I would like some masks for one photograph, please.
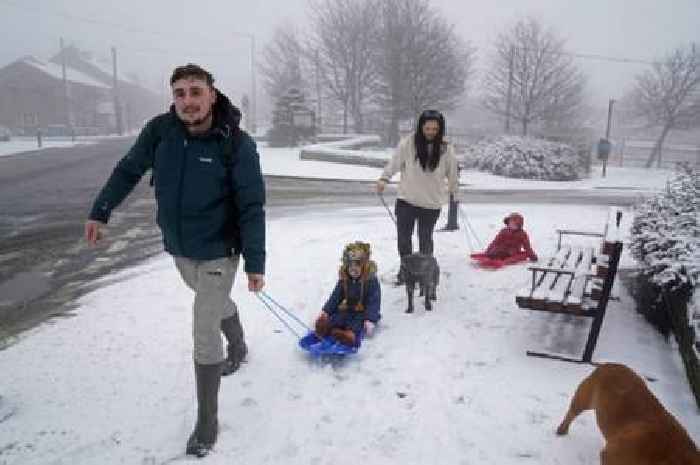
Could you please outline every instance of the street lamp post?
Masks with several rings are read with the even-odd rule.
[[[247,129],[251,134],[255,134],[257,130],[256,119],[256,103],[257,105],[256,89],[255,54],[255,38],[254,34],[253,34],[235,32],[232,34],[245,37],[250,40],[250,57],[251,79],[250,111],[248,117],[249,123]]]

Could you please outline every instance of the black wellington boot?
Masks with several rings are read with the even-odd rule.
[[[186,450],[186,455],[193,455],[201,458],[207,455],[211,450],[216,441],[218,434],[218,421],[217,417],[218,405],[218,397],[220,382],[222,365],[220,363],[208,365],[199,364],[195,363],[196,393],[197,391],[198,410],[197,421],[194,430],[187,441]]]
[[[222,376],[227,376],[237,371],[246,356],[248,351],[243,331],[238,314],[237,312],[234,316],[221,320],[221,329],[227,341],[227,356],[222,369]]]

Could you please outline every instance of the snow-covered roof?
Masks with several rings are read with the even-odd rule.
[[[113,75],[112,65],[111,62],[108,62],[92,57],[81,56],[80,59],[93,66],[102,72],[109,76]],[[138,86],[142,85],[133,79],[128,77],[123,74],[118,72],[117,76],[119,81]]]
[[[19,61],[38,69],[54,78],[61,80],[62,78],[62,67],[54,63],[43,61],[31,56],[27,56]],[[91,77],[86,74],[69,67],[66,67],[66,77],[69,82],[104,89],[111,89],[111,87]]]

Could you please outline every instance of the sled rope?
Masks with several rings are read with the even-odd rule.
[[[289,310],[280,304],[264,291],[260,291],[255,295],[271,313],[294,335],[298,338],[302,337],[277,310],[276,312],[275,307],[283,312],[290,318],[308,331],[312,331],[310,327],[308,326]]]
[[[465,231],[467,231],[467,236],[469,240],[469,232],[474,239],[477,246],[481,249],[483,249],[483,244],[476,233],[473,227],[469,221],[467,216],[461,206],[459,208],[461,212],[460,218],[464,219],[462,226],[464,227],[464,223],[466,223]],[[470,242],[471,245],[471,239]]]
[[[300,325],[311,332],[311,328],[307,325],[300,319],[290,310],[279,303],[267,293],[264,291],[260,291],[260,294],[279,308]]]
[[[381,202],[387,211],[394,224],[397,225],[397,222],[395,217],[391,210],[387,204],[382,193],[378,193]]]
[[[258,298],[263,304],[281,323],[294,335],[298,338],[302,337],[289,325],[289,323],[276,312],[269,303],[265,300],[260,295],[256,294]]]
[[[464,220],[460,218],[459,220],[461,224],[462,228],[462,229],[465,233],[465,234],[467,241],[467,245],[469,249],[470,253],[474,253],[474,248],[472,242],[471,236],[470,236],[468,228],[464,225]]]

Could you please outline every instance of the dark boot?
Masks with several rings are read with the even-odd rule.
[[[201,458],[205,456],[209,453],[216,441],[218,433],[218,421],[217,417],[218,405],[218,395],[220,383],[221,371],[221,363],[206,365],[195,363],[195,370],[196,388],[198,407],[197,421],[193,432],[187,441],[186,450],[186,455],[194,455]]]
[[[329,334],[331,329],[329,317],[324,313],[316,320],[315,325],[315,334],[318,339],[322,339]]]
[[[333,328],[330,333],[332,337],[342,344],[349,346],[354,346],[356,339],[354,332],[348,329]]]
[[[227,356],[222,369],[222,376],[227,376],[237,371],[247,354],[247,348],[243,331],[237,312],[234,316],[221,320],[221,329],[227,341]]]

